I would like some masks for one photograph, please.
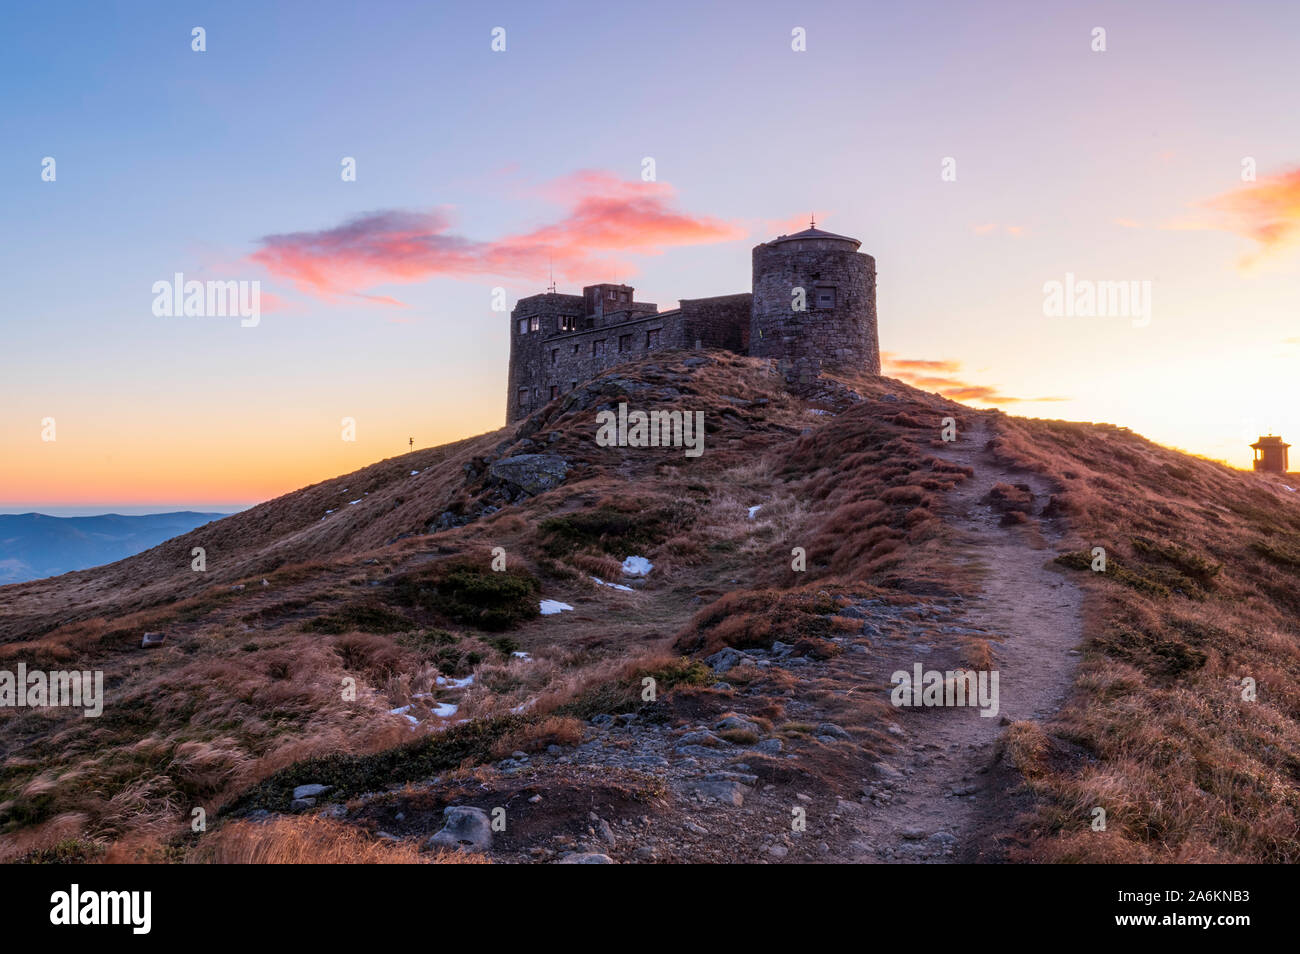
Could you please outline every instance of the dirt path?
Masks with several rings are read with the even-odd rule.
[[[919,613],[931,634],[935,628],[928,617],[944,617],[937,631],[949,638],[905,644],[885,633],[872,641],[872,676],[875,681],[920,662],[924,669],[950,669],[965,662],[951,640],[989,638],[999,676],[999,715],[984,718],[976,708],[898,708],[898,724],[906,744],[889,764],[877,766],[879,777],[867,812],[858,820],[862,836],[848,854],[855,861],[945,861],[986,857],[997,852],[984,830],[1007,825],[1014,810],[1005,790],[1005,780],[991,770],[994,745],[1007,721],[1043,720],[1057,711],[1072,684],[1082,632],[1082,593],[1066,576],[1049,568],[1048,561],[1066,532],[1055,521],[1039,517],[1053,490],[1047,480],[1035,474],[1006,471],[984,448],[992,432],[982,417],[975,430],[935,455],[970,467],[976,472],[949,495],[947,516],[958,565],[973,571],[981,586],[977,596]],[[1029,487],[1034,497],[1029,523],[1007,527],[986,498],[998,482]]]

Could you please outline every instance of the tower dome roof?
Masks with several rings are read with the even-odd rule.
[[[790,242],[800,242],[810,240],[840,242],[850,243],[855,250],[861,246],[861,240],[850,237],[828,232],[815,227],[811,227],[800,232],[789,235],[781,235],[765,244],[774,245]]]

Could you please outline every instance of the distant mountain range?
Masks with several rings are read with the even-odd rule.
[[[166,540],[228,515],[226,513],[177,512],[131,516],[116,514],[76,517],[57,517],[36,513],[0,516],[0,585],[27,581],[106,564],[140,553]]]

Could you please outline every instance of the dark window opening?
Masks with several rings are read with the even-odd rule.
[[[836,307],[836,289],[832,286],[818,286],[816,289],[816,307],[819,309],[832,309]]]
[[[651,349],[656,347],[659,345],[660,333],[660,328],[646,331],[646,348]]]
[[[522,408],[526,406],[528,402],[528,388],[519,388],[517,398],[519,407]]]
[[[552,349],[551,354],[551,361],[552,365],[558,364],[558,356],[559,352],[558,349]]]
[[[553,400],[558,397],[559,393],[559,387],[553,384],[550,388],[550,399]]]
[[[631,334],[619,336],[619,343],[618,347],[620,352],[627,352],[632,350],[632,336]]]

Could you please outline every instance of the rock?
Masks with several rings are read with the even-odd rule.
[[[783,748],[783,743],[781,739],[777,738],[771,738],[760,741],[752,747],[754,750],[763,754],[772,755],[779,754]]]
[[[680,745],[675,749],[675,753],[680,756],[714,758],[718,758],[724,755],[723,751],[718,749],[697,745]]]
[[[762,730],[758,725],[738,715],[733,714],[722,719],[714,727],[716,731],[735,731],[751,733],[761,736]]]
[[[141,648],[150,648],[162,645],[166,637],[164,633],[151,632],[153,633],[144,633],[141,642]]]
[[[554,488],[564,481],[569,468],[567,461],[558,455],[546,454],[524,454],[494,461],[489,465],[488,470],[491,477],[516,489],[524,495],[533,496]]]
[[[817,730],[817,734],[823,736],[829,736],[835,739],[846,740],[851,740],[851,735],[841,727],[832,723],[823,723],[818,725]]]
[[[600,819],[596,827],[599,835],[606,843],[612,847],[616,844],[616,838],[608,821],[604,819]]]
[[[642,754],[629,757],[628,761],[631,765],[643,767],[666,767],[670,764],[667,759],[661,756],[652,754]]]
[[[481,809],[469,806],[448,806],[444,811],[445,824],[441,830],[429,838],[426,843],[427,847],[475,851],[485,851],[490,849],[492,841],[491,823],[486,813]]]
[[[426,527],[426,533],[433,533],[461,526],[469,522],[469,517],[448,511],[444,511],[436,518],[428,523]]]
[[[779,640],[775,640],[772,644],[771,651],[775,656],[788,656],[793,650],[795,646],[783,642]]]
[[[782,859],[788,855],[788,849],[785,845],[779,844],[774,844],[768,849],[768,853],[775,858]]]
[[[921,827],[909,827],[902,831],[901,836],[904,840],[913,841],[918,841],[926,838],[926,832]]]
[[[316,802],[315,798],[300,798],[291,800],[290,807],[290,811],[302,811],[315,806]]]
[[[727,647],[704,659],[705,664],[711,666],[715,674],[725,673],[747,659],[745,654],[731,647]]]
[[[557,863],[560,864],[614,864],[613,860],[607,855],[598,853],[571,853],[561,858]]]
[[[704,778],[710,781],[734,781],[746,786],[752,787],[758,783],[758,776],[753,774],[736,771],[719,771],[706,774]]]
[[[312,783],[298,786],[293,789],[293,798],[297,799],[314,798],[331,790],[332,786]]]
[[[900,771],[884,761],[879,761],[873,764],[877,771],[883,778],[890,779],[898,779],[902,777],[902,773]]]
[[[535,804],[540,803],[543,799],[540,794],[535,794],[528,799],[528,803]]]
[[[704,779],[695,783],[694,791],[702,796],[737,807],[742,807],[744,802],[744,795],[743,788],[739,782],[720,779]]]

